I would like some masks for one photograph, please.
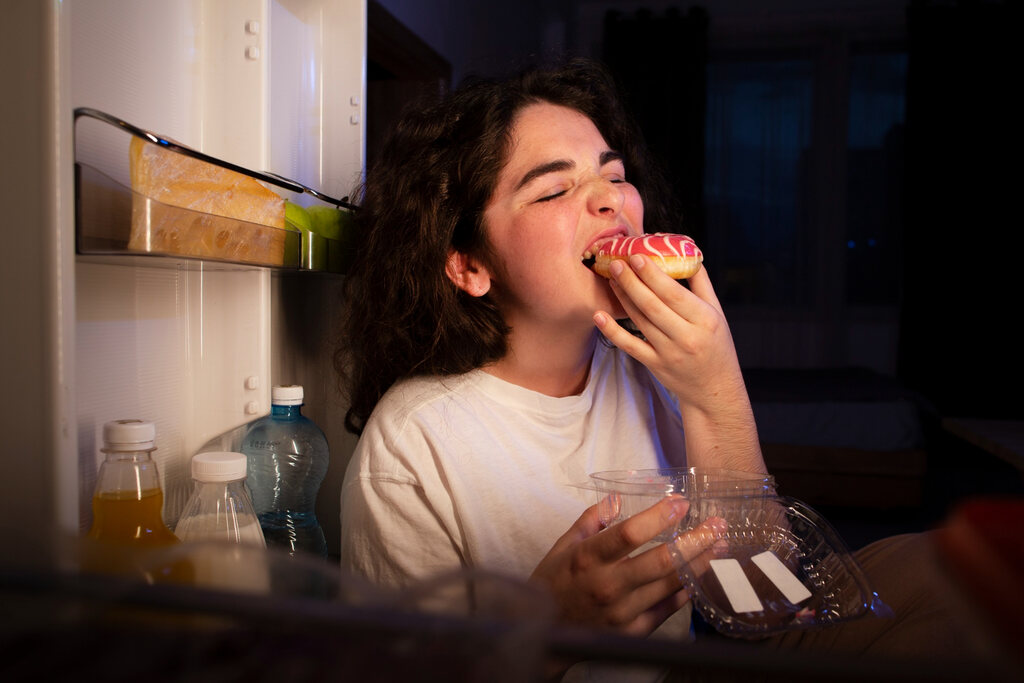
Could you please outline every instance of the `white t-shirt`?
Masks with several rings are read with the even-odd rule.
[[[415,378],[399,382],[383,396],[367,423],[348,468],[341,493],[341,565],[383,586],[400,587],[418,579],[465,566],[490,570],[526,579],[555,542],[599,495],[586,487],[589,473],[604,470],[686,465],[682,424],[676,399],[643,366],[618,350],[597,343],[586,387],[579,396],[556,398],[531,391],[477,370],[459,376]]]

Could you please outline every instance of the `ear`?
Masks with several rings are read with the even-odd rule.
[[[476,257],[451,249],[448,254],[445,271],[447,276],[457,287],[473,297],[481,297],[489,291],[491,284],[491,278],[485,265]]]

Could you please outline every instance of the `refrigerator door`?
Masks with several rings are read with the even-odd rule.
[[[231,163],[288,177],[335,197],[347,196],[359,182],[363,164],[364,0],[185,0],[140,3],[136,0],[71,0],[63,17],[69,38],[71,106],[97,109]],[[271,384],[293,380],[272,376],[272,279],[267,268],[169,258],[79,255],[70,266],[75,298],[74,353],[75,414],[68,419],[76,428],[78,467],[59,476],[79,493],[74,523],[82,530],[91,522],[90,498],[101,456],[98,451],[103,423],[114,418],[139,418],[156,421],[158,449],[154,455],[164,479],[166,523],[173,526],[190,491],[189,461],[195,453],[269,411]],[[114,178],[127,168],[123,147],[100,141],[79,152]],[[289,349],[276,349],[273,355],[290,355]]]

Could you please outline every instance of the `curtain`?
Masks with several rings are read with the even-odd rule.
[[[613,10],[605,15],[602,59],[616,78],[627,104],[638,123],[653,154],[661,165],[674,189],[682,220],[678,231],[691,235],[699,244],[703,243],[706,232],[702,194],[704,165],[704,130],[708,19],[707,12],[701,8],[691,8],[686,13],[671,8],[659,16],[643,9],[629,15]]]
[[[1017,331],[1022,309],[1019,273],[1022,265],[1019,248],[1020,212],[1019,163],[1010,140],[1019,138],[1020,110],[1014,55],[1020,21],[1020,6],[1012,2],[914,2],[908,10],[908,64],[904,265],[905,279],[899,359],[900,376],[931,398],[942,415],[1023,418],[1021,394],[1022,343]]]
[[[758,59],[715,62],[709,66],[708,103],[704,198],[706,203],[707,251],[716,255],[716,286],[724,302],[807,308],[813,300],[814,289],[805,285],[813,280],[810,205],[814,198],[809,156],[812,134],[815,63],[809,59]]]

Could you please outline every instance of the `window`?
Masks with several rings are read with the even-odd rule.
[[[896,306],[899,297],[902,172],[902,132],[907,55],[901,51],[853,47],[835,41],[795,57],[792,52],[764,52],[712,56],[708,69],[704,198],[707,214],[708,253],[716,256],[710,268],[723,302],[764,309],[812,312],[860,306]]]
[[[716,255],[722,266],[716,277],[724,300],[744,304],[809,305],[807,288],[800,285],[810,276],[811,257],[805,201],[805,165],[811,137],[814,64],[808,59],[777,61],[732,61],[709,64],[705,151],[705,202],[708,222],[709,252]]]
[[[903,169],[903,126],[905,119],[905,91],[907,60],[905,53],[868,52],[852,55],[850,62],[849,108],[847,141],[846,226],[846,299],[849,304],[876,305],[895,304],[900,290]]]

